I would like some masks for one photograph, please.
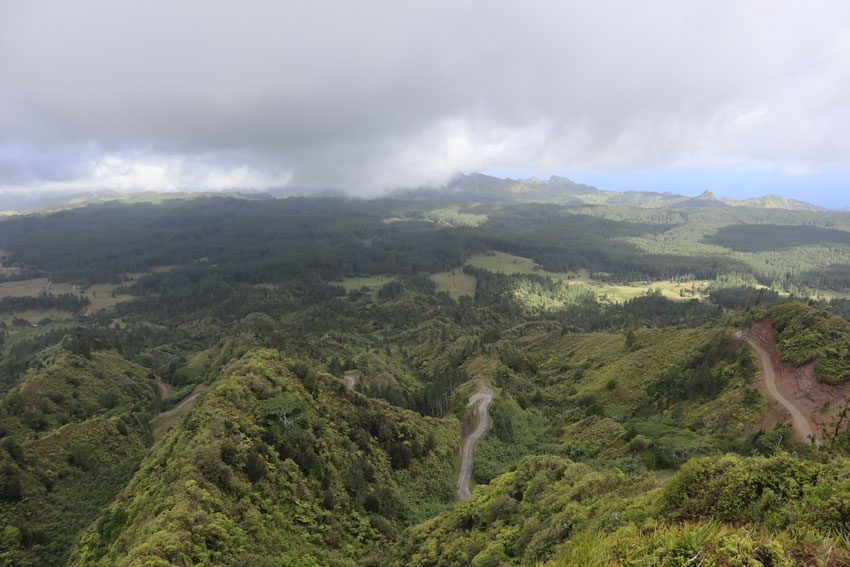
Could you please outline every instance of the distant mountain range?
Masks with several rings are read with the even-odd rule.
[[[600,205],[649,208],[748,207],[770,209],[824,211],[823,207],[773,194],[754,198],[739,200],[717,198],[710,190],[694,198],[668,192],[603,190],[555,175],[546,180],[534,178],[524,179],[500,178],[477,173],[458,175],[442,187],[424,187],[396,190],[388,196],[399,198],[432,199],[481,202],[550,203],[568,206]],[[135,203],[159,203],[169,200],[190,200],[213,197],[227,197],[254,200],[293,196],[344,196],[343,192],[326,190],[319,193],[303,190],[282,189],[267,193],[263,192],[165,192],[147,191],[126,193],[110,190],[102,190],[46,197],[36,197],[17,203],[6,203],[8,210],[0,210],[0,217],[30,213],[47,213],[108,202]],[[843,211],[850,212],[849,207]]]
[[[395,193],[396,196],[420,198],[441,198],[485,202],[533,202],[552,203],[569,206],[596,205],[625,206],[650,208],[663,207],[685,208],[704,207],[723,207],[736,206],[775,209],[821,211],[825,208],[777,195],[771,195],[743,200],[719,199],[709,190],[694,198],[667,192],[631,191],[607,191],[579,183],[563,177],[553,176],[546,180],[534,178],[526,179],[504,179],[476,173],[457,176],[444,186],[401,190]]]

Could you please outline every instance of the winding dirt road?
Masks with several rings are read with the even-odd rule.
[[[475,429],[462,441],[461,460],[461,467],[457,487],[457,495],[460,500],[470,498],[470,485],[473,469],[473,458],[475,445],[486,432],[490,425],[490,420],[488,409],[493,397],[492,391],[484,383],[480,383],[478,391],[470,397],[468,406],[472,407],[478,404],[478,423]]]
[[[808,419],[804,415],[795,405],[781,394],[777,388],[775,372],[770,354],[763,348],[750,338],[746,337],[748,342],[758,355],[763,371],[766,387],[770,397],[780,403],[791,414],[793,430],[800,441],[807,442],[814,433]]]

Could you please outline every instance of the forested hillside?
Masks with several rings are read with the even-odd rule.
[[[243,199],[238,196],[100,204],[1,220],[0,344],[0,563],[14,565],[318,565],[689,564],[841,565],[850,560],[846,461],[849,442],[847,402],[816,409],[826,434],[819,445],[804,441],[766,382],[764,362],[746,339],[754,324],[772,330],[776,365],[812,372],[814,387],[843,388],[848,379],[850,214],[761,208],[678,202],[675,209],[581,202],[574,206],[468,199],[429,193],[368,201],[335,198]],[[462,444],[485,418],[491,424],[471,452],[472,497],[457,500]],[[574,194],[592,198],[596,190],[563,182]],[[486,409],[469,398],[490,395]]]
[[[111,353],[80,352],[80,346],[71,338],[39,354],[17,389],[7,394],[0,404],[0,430],[3,436],[0,464],[2,491],[0,518],[4,525],[3,560],[9,564],[60,564],[65,561],[78,532],[94,520],[131,476],[152,442],[148,426],[149,413],[155,404],[155,387],[148,371]]]
[[[286,361],[277,351],[259,350],[228,365],[188,419],[160,442],[142,464],[134,479],[84,535],[70,563],[111,565],[124,561],[134,564],[355,564],[379,552],[381,544],[423,513],[449,501],[458,428],[455,420],[435,420],[345,391],[340,380],[320,373],[304,362]]]

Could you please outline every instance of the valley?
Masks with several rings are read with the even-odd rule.
[[[54,1],[1,0],[0,22],[0,567],[850,567],[850,3],[837,0],[717,2],[414,2]]]
[[[70,565],[154,564],[303,565],[593,564],[592,556],[620,565],[633,555],[648,565],[672,561],[693,544],[721,564],[757,554],[779,564],[802,555],[844,554],[840,500],[849,489],[844,473],[850,449],[846,399],[850,376],[850,305],[842,263],[850,230],[846,214],[752,208],[575,206],[320,198],[244,200],[232,196],[152,204],[100,203],[46,215],[0,220],[0,246],[4,251],[0,421],[2,560],[11,564]],[[776,227],[754,248],[735,239],[753,239],[764,226]],[[652,248],[670,239],[678,242],[662,253]]]

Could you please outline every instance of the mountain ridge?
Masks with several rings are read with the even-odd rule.
[[[718,198],[710,189],[695,197],[666,192],[629,190],[623,191],[604,190],[555,175],[544,181],[535,177],[525,179],[501,178],[479,173],[458,174],[444,185],[403,189],[392,192],[391,195],[418,198],[454,198],[460,200],[474,200],[490,202],[540,202],[571,206],[598,205],[633,206],[644,208],[672,207],[679,208],[700,207],[725,207],[729,206],[792,210],[825,211],[823,207],[775,194],[745,199]]]

